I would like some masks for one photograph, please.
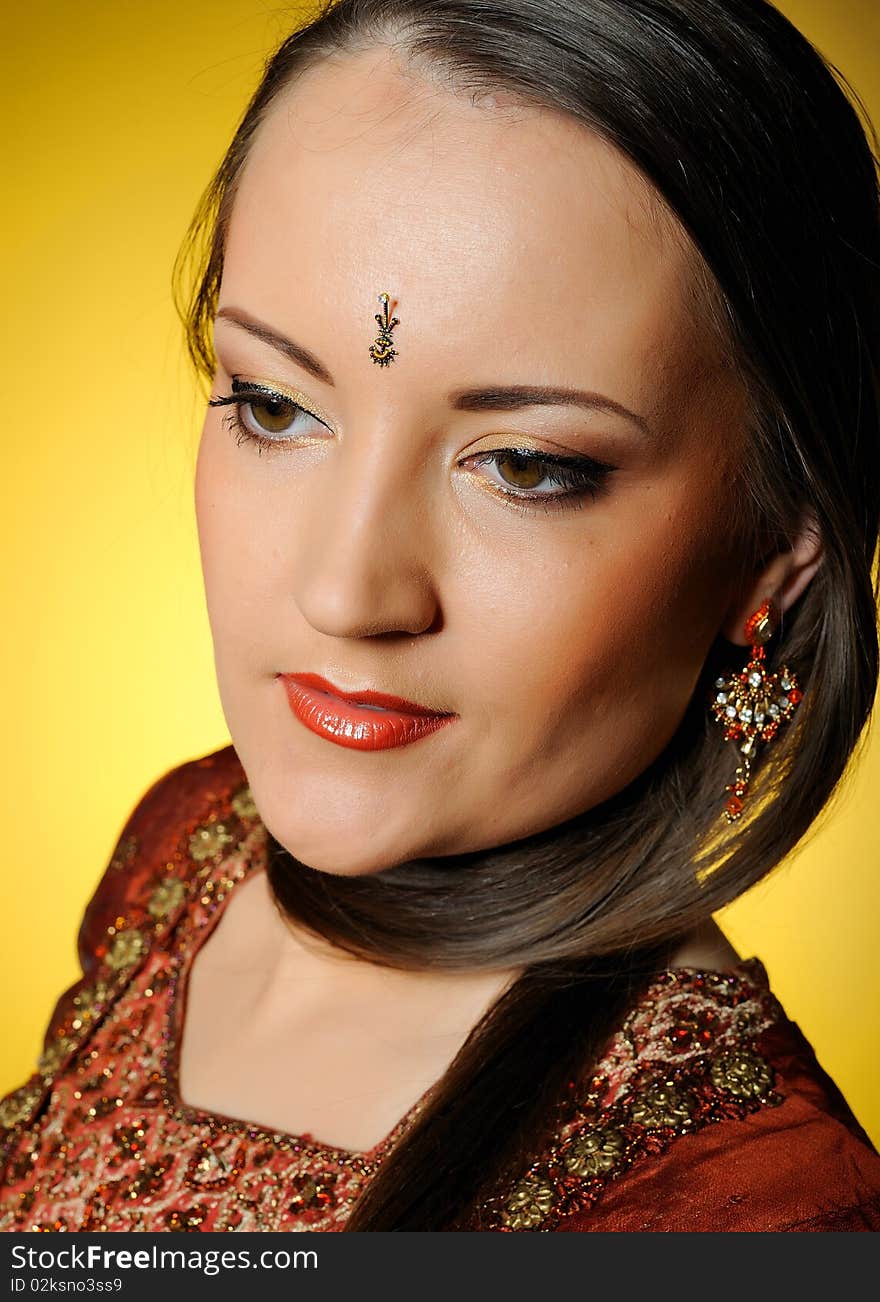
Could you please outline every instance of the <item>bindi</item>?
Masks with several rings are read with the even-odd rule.
[[[381,366],[388,366],[396,355],[398,351],[394,348],[391,331],[399,324],[399,320],[396,316],[389,319],[390,303],[390,297],[386,291],[378,295],[378,299],[383,305],[383,313],[376,313],[374,318],[379,326],[379,332],[377,338],[371,345],[369,351],[373,362]]]

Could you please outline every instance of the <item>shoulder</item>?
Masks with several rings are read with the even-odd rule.
[[[216,826],[218,819],[238,797],[239,803],[249,799],[245,775],[234,747],[230,745],[177,765],[158,777],[139,797],[120,832],[113,851],[84,912],[78,935],[78,951],[83,970],[87,972],[101,958],[108,927],[116,915],[125,914],[132,903],[139,900],[159,869],[180,861],[187,853],[198,859],[200,842],[213,853],[215,839],[222,841],[223,829]]]
[[[594,1203],[586,1202],[559,1219],[557,1230],[685,1232],[770,1232],[852,1230],[880,1230],[880,1158],[851,1113],[838,1107],[836,1086],[825,1087],[820,1066],[793,1068],[791,1049],[779,1044],[784,1056],[778,1059],[767,1038],[757,1044],[773,1074],[773,1088],[778,1100],[739,1117],[722,1117],[690,1132],[678,1133],[654,1155],[643,1139],[630,1168]]]
[[[109,989],[108,978],[124,977],[146,950],[146,937],[161,930],[182,907],[187,879],[204,863],[215,858],[237,840],[232,831],[258,820],[239,758],[231,745],[172,767],[154,781],[137,800],[118,835],[114,849],[86,905],[78,931],[77,948],[83,975],[59,996],[47,1024],[43,1046],[71,1041],[70,1027],[88,1022],[82,1008],[100,1007]]]
[[[173,767],[153,782],[138,799],[121,831],[112,854],[85,909],[77,937],[82,975],[58,998],[45,1031],[42,1054],[31,1078],[0,1105],[0,1130],[27,1120],[39,1104],[57,1071],[84,1042],[155,946],[165,944],[192,897],[208,889],[211,875],[218,871],[239,872],[259,856],[264,831],[236,751],[229,746]]]
[[[697,990],[683,973],[668,987],[655,986],[604,1057],[593,1090],[513,1187],[487,1208],[490,1228],[606,1232],[758,1232],[880,1230],[880,1158],[805,1037],[770,993],[763,968],[754,960],[744,964],[734,984],[706,982]]]

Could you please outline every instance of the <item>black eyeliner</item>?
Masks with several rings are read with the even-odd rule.
[[[239,402],[253,395],[264,397],[276,402],[284,402],[299,407],[310,415],[314,414],[290,397],[268,386],[253,382],[243,381],[233,378],[231,385],[232,392],[228,395],[210,399],[208,406],[221,406]]]
[[[556,453],[525,447],[504,447],[474,454],[474,459],[481,463],[487,458],[501,455],[517,457],[526,461],[552,465],[577,471],[583,471],[601,475],[612,472],[616,467],[588,456],[570,455]]]

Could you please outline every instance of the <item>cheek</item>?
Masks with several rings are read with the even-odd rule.
[[[517,549],[524,562],[511,568],[509,550],[494,569],[499,585],[474,594],[466,641],[481,648],[482,679],[473,683],[472,694],[484,693],[495,720],[507,717],[518,731],[521,747],[554,735],[560,742],[574,724],[596,726],[609,719],[615,728],[629,716],[635,727],[651,718],[662,728],[684,712],[726,607],[722,563],[709,546],[711,534],[703,517],[688,516],[668,503],[653,518],[647,510],[637,511],[638,527],[626,528],[618,515],[608,532],[585,524],[582,540],[557,550],[552,558],[535,547]],[[530,735],[527,720],[541,721]],[[516,701],[523,707],[518,712],[509,709]]]
[[[706,598],[713,590],[711,564],[695,543],[699,535],[642,518],[643,530],[632,532],[629,543],[586,541],[575,554],[543,565],[531,554],[527,565],[511,569],[508,552],[504,592],[496,591],[487,612],[472,606],[462,642],[469,647],[468,663],[477,666],[464,691],[476,725],[469,731],[471,768],[484,776],[485,807],[503,811],[490,831],[502,840],[561,821],[612,796],[645,770],[673,736],[688,705],[720,619]]]
[[[258,494],[242,471],[239,449],[213,415],[208,417],[200,441],[194,481],[194,502],[207,607],[217,649],[221,654],[227,641],[245,639],[254,626],[250,617],[255,615],[255,596],[260,586],[261,570],[258,558],[268,542],[261,533],[261,522],[265,518],[259,507]]]
[[[230,546],[229,476],[225,469],[216,434],[209,416],[202,431],[196,466],[194,486],[194,500],[202,569],[208,608],[212,627],[223,606],[223,579],[227,571],[227,552]]]
[[[226,511],[231,474],[220,436],[222,432],[216,429],[217,417],[209,413],[205,420],[200,439],[194,477],[194,499],[200,546],[205,557],[209,560],[220,537],[219,526],[220,513]]]

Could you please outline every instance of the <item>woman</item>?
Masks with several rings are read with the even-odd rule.
[[[858,118],[815,50],[764,0],[511,0],[490,6],[444,0],[341,0],[276,53],[197,216],[180,272],[196,274],[184,311],[192,357],[211,384],[194,491],[220,693],[233,745],[169,772],[137,804],[81,925],[82,979],[59,999],[36,1075],[3,1101],[5,1230],[862,1230],[880,1227],[880,1158],[770,990],[758,958],[739,958],[710,916],[771,870],[801,839],[833,793],[866,722],[877,683],[877,607],[871,576],[880,510],[877,173]]]

